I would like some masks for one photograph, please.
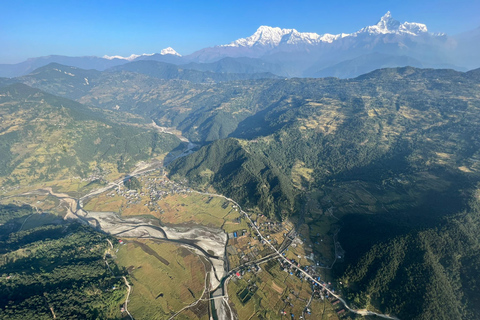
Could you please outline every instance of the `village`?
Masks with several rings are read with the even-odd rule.
[[[248,213],[250,220],[243,214],[237,204],[217,198],[212,194],[195,191],[186,186],[186,181],[180,182],[169,180],[161,167],[147,174],[125,178],[122,184],[102,195],[114,202],[121,198],[121,213],[128,215],[153,215],[163,223],[189,223],[189,219],[198,219],[197,223],[206,224],[213,223],[212,217],[208,217],[209,210],[219,210],[216,214],[224,220],[222,228],[228,235],[226,250],[227,269],[231,277],[226,289],[236,308],[245,309],[258,308],[261,302],[262,307],[283,317],[288,316],[293,319],[316,319],[318,308],[317,304],[330,305],[330,313],[343,316],[349,313],[337,299],[327,291],[335,292],[329,268],[336,260],[342,258],[343,252],[340,247],[327,256],[322,256],[322,252],[314,251],[313,247],[319,245],[327,235],[318,233],[312,238],[306,229],[297,229],[294,221],[287,220],[282,221],[274,220],[258,212],[252,211]],[[193,202],[198,211],[192,212],[188,208]],[[262,301],[270,301],[276,304],[266,307]],[[202,202],[206,211],[200,214]],[[108,201],[98,201],[108,206]],[[314,280],[306,276],[304,272],[308,273]]]
[[[185,194],[190,191],[190,188],[184,186],[184,185],[166,178],[163,168],[160,168],[147,176],[133,177],[127,177],[124,181],[124,185],[120,185],[106,195],[109,197],[123,197],[126,201],[126,207],[142,204],[147,207],[150,212],[163,213],[164,209],[159,206],[158,201],[169,195],[181,194]],[[139,181],[135,188],[129,188],[125,186],[128,181],[134,179]]]

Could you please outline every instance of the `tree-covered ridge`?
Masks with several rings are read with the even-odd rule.
[[[53,318],[68,319],[121,319],[120,306],[125,301],[126,289],[122,283],[121,273],[111,260],[110,263],[113,273],[107,268],[103,258],[108,246],[107,236],[97,232],[90,228],[77,224],[46,226],[1,235],[0,244],[0,319],[49,319]]]
[[[257,207],[263,212],[270,215],[281,217],[281,212],[285,215],[294,210],[295,198],[298,193],[292,185],[289,178],[264,155],[250,153],[245,147],[244,141],[230,138],[229,139],[219,140],[201,149],[195,153],[195,157],[186,157],[178,159],[170,167],[171,172],[174,172],[173,178],[180,178],[186,176],[192,184],[202,187],[210,185],[249,207]]]
[[[128,111],[156,121],[160,125],[170,127],[177,127],[193,141],[211,141],[228,136],[245,117],[252,114],[249,105],[260,92],[270,83],[270,79],[238,81],[222,83],[199,83],[183,80],[165,80],[139,73],[127,71],[107,72],[98,72],[54,64],[37,69],[33,74],[10,80],[20,82],[53,94],[69,98],[84,104],[110,110]],[[200,125],[200,130],[194,129]]]
[[[413,233],[398,237],[388,242],[375,245],[356,262],[350,265],[342,278],[351,299],[360,306],[375,306],[385,312],[398,315],[402,319],[476,319],[480,317],[480,284],[478,279],[480,262],[480,239],[478,231],[480,227],[480,204],[477,191],[476,198],[472,203],[470,211],[455,215],[447,219],[442,226]]]
[[[334,78],[314,79],[266,79],[235,81],[216,83],[194,83],[190,81],[164,80],[138,73],[124,71],[118,72],[99,72],[52,64],[41,68],[29,75],[13,79],[54,94],[70,98],[85,104],[107,109],[119,109],[155,119],[160,125],[179,129],[192,141],[212,141],[230,136],[239,137],[243,134],[256,135],[255,131],[247,130],[254,121],[258,124],[279,114],[278,107],[309,102],[316,103],[327,98],[340,103],[336,105],[351,104],[382,116],[376,109],[383,105],[394,108],[423,106],[428,108],[432,102],[442,100],[444,111],[451,110],[471,102],[462,99],[466,97],[478,97],[476,86],[478,79],[478,69],[465,73],[449,70],[418,69],[409,67],[378,70],[355,79],[338,79]]]
[[[0,233],[5,233],[6,229],[2,228],[5,223],[14,219],[30,215],[30,214],[34,213],[33,209],[29,206],[25,205],[21,206],[11,205],[0,205]]]
[[[0,177],[6,184],[17,184],[40,181],[52,180],[77,176],[84,178],[89,176],[92,171],[101,167],[111,171],[126,172],[140,160],[144,160],[172,150],[181,143],[176,137],[137,127],[116,124],[105,119],[79,103],[63,98],[57,97],[21,84],[15,84],[0,89],[0,151],[2,155],[0,159]]]

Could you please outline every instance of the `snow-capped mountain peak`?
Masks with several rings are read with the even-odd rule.
[[[130,61],[132,61],[139,57],[144,56],[151,56],[154,54],[145,54],[145,53],[141,55],[135,54],[133,54],[127,57],[125,57],[118,55],[112,56],[104,55],[102,58],[110,60],[117,59],[125,60]]]
[[[304,32],[300,32],[295,29],[283,29],[278,27],[260,26],[252,36],[246,38],[242,38],[232,42],[230,44],[219,46],[222,47],[249,47],[260,46],[273,48],[281,44],[295,45],[298,44],[315,44],[321,42],[331,42],[335,39],[345,36],[345,34],[339,35],[332,35],[330,34],[320,35],[316,33]]]
[[[104,55],[102,58],[110,60],[117,59],[132,61],[140,57],[147,57],[155,55],[154,53],[150,54],[145,53],[140,55],[138,54],[133,54],[127,57],[125,57],[118,55],[112,56]],[[173,55],[181,57],[182,56],[173,49],[174,48],[169,47],[162,50],[161,49],[160,55]]]
[[[331,43],[339,39],[352,36],[357,36],[361,34],[379,35],[384,34],[401,34],[417,36],[417,35],[428,32],[427,28],[425,24],[408,22],[401,23],[393,18],[389,10],[375,25],[365,27],[354,33],[350,34],[343,33],[335,35],[327,33],[322,35],[316,33],[304,32],[300,32],[294,29],[284,29],[276,27],[260,26],[253,35],[233,41],[230,44],[218,46],[219,47],[243,47],[250,48],[254,47],[273,48],[283,44],[290,45],[311,45],[323,43]]]
[[[276,27],[260,26],[254,34],[249,37],[239,39],[231,43],[223,46],[228,47],[252,47],[257,45],[268,46],[273,47],[278,45],[281,41],[283,36],[292,32],[292,29],[283,29]]]
[[[363,33],[374,34],[407,34],[416,36],[417,35],[428,32],[427,28],[425,24],[417,23],[406,22],[402,23],[392,18],[390,11],[388,11],[380,20],[377,24],[372,26],[368,26],[362,29],[355,33],[357,35]]]
[[[174,48],[169,47],[168,48],[162,49],[160,53],[162,55],[173,55],[181,57],[182,56],[173,49]]]

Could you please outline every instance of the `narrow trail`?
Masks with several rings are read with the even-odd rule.
[[[32,216],[34,216],[32,215],[34,214],[30,215],[25,219],[17,232],[21,231],[24,225],[28,219]]]
[[[309,299],[302,313],[302,317],[305,318],[305,312],[307,308],[309,308],[310,305],[313,299],[314,293],[313,291],[312,294]]]
[[[127,287],[127,296],[125,300],[124,308],[126,313],[127,313],[131,320],[135,320],[134,319],[128,310],[128,304],[129,298],[131,291],[131,287],[127,280],[125,276],[115,276],[114,272],[113,271],[110,267],[107,260],[106,261],[106,257],[108,249],[106,249],[103,258],[105,263],[107,267],[112,274],[116,278],[121,278],[124,280],[125,284]],[[112,249],[114,248],[112,242],[108,239],[105,240],[109,243],[110,248]]]
[[[123,280],[124,280],[125,284],[127,287],[128,288],[127,295],[125,302],[125,312],[127,313],[131,320],[135,320],[134,319],[128,310],[128,304],[129,298],[131,291],[131,287],[127,280],[125,276],[122,276]]]

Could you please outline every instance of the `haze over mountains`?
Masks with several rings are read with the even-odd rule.
[[[201,49],[189,55],[182,56],[172,48],[166,48],[155,54],[133,54],[128,57],[115,56],[93,57],[82,57],[50,56],[29,59],[21,64],[0,64],[0,77],[14,77],[28,74],[37,68],[54,62],[86,69],[104,70],[108,68],[139,60],[153,60],[181,65],[185,69],[190,69],[228,73],[246,73],[271,72],[279,76],[298,77],[318,77],[333,76],[343,78],[354,77],[366,72],[385,67],[411,66],[433,68],[451,68],[462,71],[473,69],[480,66],[480,58],[478,54],[478,45],[479,29],[468,31],[457,36],[451,36],[441,33],[430,33],[425,24],[412,22],[401,23],[393,18],[389,11],[376,24],[362,28],[355,33],[321,34],[309,32],[300,32],[294,29],[283,29],[276,27],[260,26],[253,35],[236,40],[228,44]]]

